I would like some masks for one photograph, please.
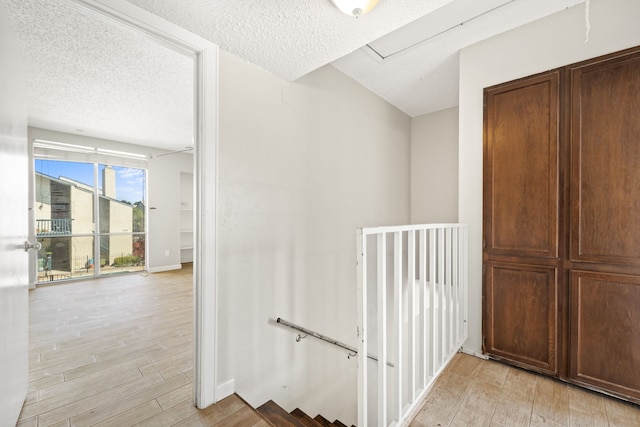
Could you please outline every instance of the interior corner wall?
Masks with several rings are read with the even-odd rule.
[[[454,223],[458,221],[458,108],[454,107],[413,118],[411,125],[411,223],[415,224],[438,223]]]
[[[147,242],[148,248],[148,260],[147,267],[150,272],[158,272],[181,268],[181,238],[180,234],[181,214],[181,173],[192,174],[194,169],[194,159],[192,154],[184,153],[177,153],[159,157],[151,158],[148,163],[148,230]]]
[[[280,317],[357,347],[356,227],[407,224],[410,216],[410,118],[332,67],[326,66],[290,83],[221,51],[219,77],[218,273],[218,383],[234,381],[235,391],[254,406],[271,399],[289,410],[299,407],[313,416],[319,413],[352,425],[357,422],[357,362],[342,349],[310,337],[296,342],[296,332],[276,324],[274,320]]]
[[[483,88],[631,47],[640,45],[640,32],[637,27],[640,14],[640,2],[636,0],[590,0],[590,32],[585,42],[585,4],[578,5],[540,20],[464,49],[460,52],[460,89],[459,102],[460,116],[459,133],[460,137],[459,162],[459,221],[469,225],[469,337],[464,350],[480,353],[481,349],[482,302],[482,271],[483,117]]]

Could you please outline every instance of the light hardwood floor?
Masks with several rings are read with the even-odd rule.
[[[175,272],[125,275],[40,287],[30,292],[30,390],[19,421],[19,426],[217,426],[266,427],[267,423],[236,395],[202,411],[197,410],[192,404],[193,310],[191,270],[186,268]],[[411,426],[640,426],[640,407],[495,362],[458,354],[435,383]]]
[[[426,426],[575,426],[622,426],[627,427],[640,426],[640,407],[597,393],[503,364],[459,353],[436,381],[425,401],[424,406],[411,423],[411,427]]]
[[[188,265],[183,270],[154,274],[121,275],[94,280],[73,282],[41,287],[30,291],[30,379],[29,392],[19,420],[19,426],[129,426],[134,425],[157,426],[219,426],[266,426],[265,421],[235,395],[203,411],[198,411],[192,403],[193,385],[193,317],[192,272]]]

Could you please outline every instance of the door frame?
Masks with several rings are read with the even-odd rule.
[[[226,397],[217,390],[217,341],[216,276],[217,244],[216,233],[217,203],[217,151],[218,107],[218,46],[165,20],[123,0],[69,0],[71,3],[120,25],[141,32],[165,46],[194,58],[194,184],[195,188],[194,209],[195,213],[194,234],[194,268],[193,272],[194,290],[194,400],[197,407],[202,409]]]

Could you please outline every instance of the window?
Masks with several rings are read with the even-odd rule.
[[[145,205],[146,173],[144,169],[92,163],[37,159],[35,163],[36,235],[43,248],[38,252],[37,277],[38,283],[123,272],[143,270],[145,265],[146,220]]]

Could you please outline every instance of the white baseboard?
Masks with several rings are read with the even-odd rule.
[[[464,347],[460,349],[460,352],[473,356],[486,360],[490,359],[489,358],[488,356],[477,352],[466,349]]]
[[[146,270],[150,273],[155,273],[167,271],[182,269],[182,265],[181,264],[177,264],[175,265],[171,265],[156,267],[149,268]]]
[[[230,380],[217,386],[216,391],[216,400],[219,401],[225,398],[230,396],[235,393],[235,379]]]

